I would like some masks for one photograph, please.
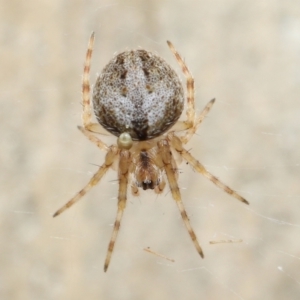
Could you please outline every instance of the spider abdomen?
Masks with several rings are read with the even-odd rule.
[[[179,78],[173,69],[161,58],[151,53],[144,50],[135,50],[121,53],[114,57],[107,65],[97,79],[93,92],[93,97],[94,111],[98,121],[104,128],[116,136],[124,132],[128,132],[131,136],[133,140],[148,140],[159,136],[170,128],[179,118],[183,110],[184,104],[184,92]]]

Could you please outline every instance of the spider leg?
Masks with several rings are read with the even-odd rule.
[[[83,76],[82,83],[82,95],[83,105],[82,118],[84,127],[87,129],[92,122],[91,119],[91,113],[90,92],[90,84],[89,77],[91,61],[95,36],[94,32],[92,32],[92,33],[89,40],[88,47],[86,54],[86,59],[85,59]]]
[[[193,127],[189,128],[184,135],[180,137],[181,140],[183,144],[186,144],[191,138],[193,136],[204,119],[209,112],[215,101],[215,98],[208,102],[208,103],[204,108],[201,113],[196,119],[194,123]]]
[[[117,213],[114,225],[114,227],[110,242],[108,248],[107,254],[104,266],[104,271],[106,272],[108,268],[110,262],[116,239],[118,234],[123,213],[126,206],[128,181],[129,169],[131,162],[130,152],[127,150],[121,150],[120,154],[119,165],[119,171],[118,175],[119,179],[118,205]]]
[[[156,194],[161,194],[163,191],[165,187],[166,183],[163,177],[162,177],[160,182],[154,189],[154,190]]]
[[[58,216],[59,215],[71,206],[77,202],[94,186],[98,183],[109,168],[110,168],[114,161],[117,156],[118,151],[116,146],[111,146],[105,158],[105,162],[93,176],[85,187],[79,191],[76,195],[63,206],[58,210],[57,210],[53,216],[54,217]]]
[[[194,125],[195,117],[195,111],[194,90],[194,79],[191,74],[187,66],[184,61],[175,48],[173,44],[169,41],[167,41],[167,43],[170,49],[175,57],[183,72],[186,78],[187,92],[187,109],[186,113],[187,117],[187,121],[183,122],[186,124],[186,130]]]
[[[237,193],[226,185],[222,183],[219,179],[207,171],[203,165],[191,155],[188,151],[183,148],[181,140],[176,136],[174,134],[170,133],[169,135],[168,133],[168,138],[170,141],[172,147],[178,152],[182,155],[182,156],[195,170],[203,175],[224,191],[240,201],[246,204],[250,203],[244,198]]]
[[[88,130],[82,127],[83,126],[78,126],[78,129],[92,142],[99,148],[102,150],[107,151],[109,151],[109,147],[97,137]]]
[[[108,136],[109,135],[111,134],[106,130],[98,123],[90,123],[86,125],[85,128],[86,129],[92,132],[99,134]]]
[[[175,166],[175,162],[173,158],[171,153],[169,144],[167,140],[162,140],[158,142],[158,148],[160,149],[160,153],[157,154],[161,156],[161,160],[159,166],[165,170],[171,191],[173,197],[179,209],[183,221],[195,246],[196,250],[203,259],[204,255],[202,249],[199,244],[196,236],[192,228],[188,217],[182,201],[180,192],[176,178],[176,171],[173,166]]]
[[[89,131],[106,135],[108,134],[107,132],[100,124],[92,122],[92,111],[90,99],[90,81],[89,77],[90,71],[91,61],[93,49],[95,37],[95,33],[93,31],[92,33],[89,40],[88,47],[86,54],[86,59],[85,59],[83,76],[82,81],[82,102],[83,100],[82,106],[83,104],[82,118],[83,124],[85,129]]]
[[[139,194],[140,196],[138,187],[133,181],[131,184],[131,192],[133,196],[139,196]]]

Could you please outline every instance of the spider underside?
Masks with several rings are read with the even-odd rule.
[[[201,163],[192,156],[183,146],[189,141],[211,108],[215,100],[211,100],[205,107],[199,116],[195,116],[194,89],[194,79],[183,60],[170,41],[167,42],[169,47],[181,68],[186,78],[187,98],[186,121],[177,121],[183,109],[183,91],[181,83],[179,87],[176,73],[160,58],[144,50],[125,52],[125,62],[121,55],[116,56],[115,61],[124,67],[118,70],[121,79],[131,76],[126,67],[126,55],[136,55],[139,63],[145,65],[146,59],[151,62],[147,68],[141,68],[141,75],[136,79],[150,78],[150,84],[129,86],[122,86],[120,92],[123,97],[130,96],[131,91],[139,99],[131,101],[134,105],[132,109],[131,119],[118,120],[119,114],[113,110],[116,102],[111,106],[102,107],[103,91],[96,90],[103,83],[103,77],[99,76],[95,86],[93,99],[95,115],[100,124],[113,134],[118,136],[116,145],[109,146],[98,138],[95,134],[103,131],[100,125],[92,122],[92,112],[90,98],[90,84],[89,79],[90,65],[94,41],[94,33],[91,34],[85,60],[82,86],[83,108],[82,117],[84,126],[78,126],[79,130],[100,149],[106,151],[105,161],[92,177],[86,186],[54,214],[54,218],[60,214],[82,198],[87,192],[101,180],[104,175],[114,164],[118,162],[118,178],[119,184],[117,213],[112,234],[107,253],[103,271],[107,271],[111,258],[127,199],[127,188],[130,183],[132,195],[138,196],[139,188],[145,189],[152,189],[158,194],[164,190],[166,184],[165,176],[169,185],[172,196],[178,207],[183,221],[198,252],[203,259],[204,255],[191,225],[182,201],[177,179],[178,175],[177,166],[172,153],[177,153],[195,170],[203,175],[224,191],[244,203],[249,204],[247,200],[221,182],[213,175],[208,172]],[[139,100],[144,91],[136,86],[144,86],[146,95],[162,95],[165,99],[164,88],[171,86],[171,102],[164,113],[168,113],[172,108],[172,113],[150,124],[151,120],[146,121],[139,114],[135,117],[134,112],[138,109],[143,110],[144,103]],[[166,68],[168,74],[162,79],[170,82],[156,82],[156,63]],[[150,116],[158,116],[162,109],[160,108]],[[104,91],[104,96],[111,91]],[[148,98],[153,102],[156,98]],[[114,88],[113,83],[108,83]],[[119,110],[124,112],[124,107]],[[161,101],[155,105],[159,106]]]

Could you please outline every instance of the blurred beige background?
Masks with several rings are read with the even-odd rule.
[[[281,1],[270,0],[190,1],[78,1],[1,1],[0,14],[0,72],[1,160],[0,177],[0,299],[298,299],[300,291],[300,100],[300,4],[299,0]],[[108,272],[103,273],[103,265],[116,211],[117,182],[116,172],[110,172],[96,188],[78,204],[54,220],[51,215],[85,184],[103,161],[104,155],[77,130],[76,126],[81,124],[81,78],[85,53],[91,31],[96,31],[96,43],[92,61],[91,82],[116,52],[139,47],[154,51],[164,58],[180,73],[179,69],[165,42],[171,40],[188,64],[196,82],[196,105],[199,112],[210,99],[217,98],[213,109],[188,146],[192,153],[214,174],[249,200],[249,207],[236,201],[183,163],[180,167],[180,185],[184,202],[193,226],[205,253],[205,260],[200,259],[184,227],[176,206],[168,190],[158,197],[152,192],[143,192],[139,198],[129,197],[120,232]],[[146,246],[173,259],[173,263],[143,251]],[[241,243],[209,245],[209,241],[242,239]],[[115,138],[107,138],[110,144]]]

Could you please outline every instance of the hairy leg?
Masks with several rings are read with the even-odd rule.
[[[170,150],[170,147],[167,140],[162,140],[158,142],[159,151],[157,155],[161,156],[161,161],[159,166],[165,170],[172,195],[177,205],[184,223],[192,240],[197,251],[202,258],[204,257],[203,251],[199,244],[196,236],[192,228],[188,217],[182,201],[181,196],[176,177],[176,169],[174,169],[175,163]]]
[[[204,119],[209,112],[215,101],[215,98],[208,102],[208,103],[204,108],[201,113],[196,119],[194,123],[194,126],[188,129],[183,136],[180,137],[181,140],[183,144],[186,144],[191,138],[193,136]]]
[[[106,143],[102,142],[101,140],[88,130],[82,127],[83,126],[78,126],[78,129],[93,143],[99,148],[102,150],[107,151],[109,151],[109,148]]]
[[[82,95],[83,105],[82,118],[83,124],[86,129],[88,129],[88,126],[92,123],[91,120],[91,113],[90,92],[90,84],[89,77],[91,61],[95,36],[94,32],[93,32],[90,37],[86,54],[86,59],[85,59],[83,76],[82,83]]]
[[[237,193],[226,185],[222,183],[219,179],[207,171],[203,165],[191,155],[188,151],[184,149],[181,141],[179,137],[175,136],[173,133],[169,133],[171,134],[168,134],[168,138],[173,148],[182,155],[182,156],[195,170],[203,175],[224,191],[240,201],[246,204],[250,203],[244,198]]]
[[[118,150],[116,146],[111,146],[109,149],[108,153],[106,155],[104,164],[103,164],[93,176],[85,187],[79,191],[76,195],[63,206],[58,210],[57,210],[53,216],[54,217],[58,216],[59,215],[67,209],[77,202],[93,187],[100,181],[103,176],[111,166],[117,156]]]
[[[183,124],[185,124],[186,129],[191,127],[194,125],[195,117],[195,112],[194,91],[194,79],[191,74],[187,66],[184,61],[175,48],[173,44],[169,41],[167,41],[167,43],[169,47],[176,59],[181,68],[183,73],[186,78],[187,96],[187,109],[186,113],[187,117],[187,121],[184,121]]]
[[[108,248],[107,254],[104,266],[104,271],[106,272],[108,268],[111,258],[115,243],[118,234],[123,213],[126,206],[128,181],[129,169],[131,162],[130,152],[127,150],[121,150],[120,154],[119,165],[119,185],[118,202],[118,206],[116,218],[113,231],[110,242]]]

